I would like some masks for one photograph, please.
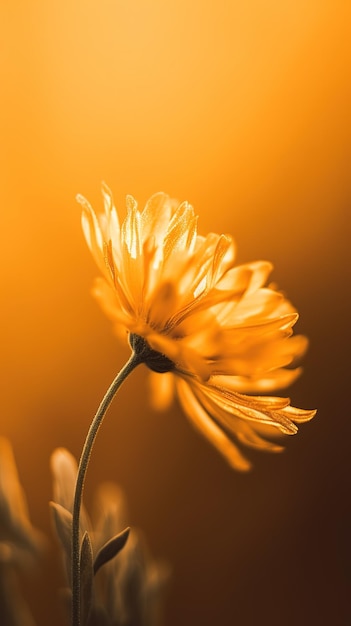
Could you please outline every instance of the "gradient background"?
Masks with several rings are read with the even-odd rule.
[[[105,0],[1,3],[1,127],[0,243],[1,265],[1,398],[0,433],[11,438],[34,524],[51,534],[47,502],[51,496],[49,457],[55,446],[64,445],[78,456],[91,417],[104,391],[129,353],[119,345],[89,291],[97,271],[83,240],[75,194],[80,191],[98,208],[102,178],[112,187],[117,205],[123,208],[125,194],[132,193],[142,205],[153,192],[161,190],[191,202],[200,216],[200,231],[232,232],[238,241],[238,262],[267,257],[276,267],[272,278],[285,290],[302,315],[297,329],[311,338],[303,376],[289,392],[296,407],[319,408],[318,417],[287,442],[288,449],[282,456],[251,454],[256,468],[246,476],[230,471],[218,454],[192,428],[176,405],[168,413],[154,414],[146,398],[146,369],[140,368],[123,388],[100,434],[89,473],[86,494],[88,506],[95,486],[103,479],[114,479],[124,488],[129,502],[131,523],[143,527],[154,555],[168,560],[174,569],[166,610],[166,626],[351,624],[350,475],[349,451],[350,415],[347,399],[349,358],[349,197],[347,162],[349,154],[347,47],[348,1],[338,0],[216,2]],[[63,582],[54,539],[42,573],[26,583],[28,599],[39,624],[60,625],[56,588]]]

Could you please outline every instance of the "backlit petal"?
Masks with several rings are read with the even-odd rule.
[[[195,426],[218,450],[224,457],[232,467],[238,470],[245,471],[249,470],[251,466],[250,462],[242,455],[237,447],[216,424],[197,401],[193,394],[190,386],[183,380],[177,380],[177,386],[178,396],[186,414]]]

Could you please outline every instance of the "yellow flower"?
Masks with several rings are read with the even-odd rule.
[[[149,198],[143,211],[139,211],[133,197],[127,195],[127,216],[121,225],[109,188],[103,184],[104,213],[98,216],[84,197],[77,197],[83,208],[83,228],[88,245],[103,275],[96,281],[94,292],[102,307],[115,324],[116,332],[128,333],[132,349],[145,352],[145,363],[152,371],[152,385],[158,406],[164,406],[173,388],[187,416],[236,469],[247,470],[251,466],[234,441],[256,448],[276,451],[282,448],[264,439],[266,434],[294,434],[298,430],[296,424],[311,419],[316,411],[293,408],[287,398],[249,394],[266,393],[290,384],[300,373],[300,369],[286,369],[307,349],[306,337],[292,336],[292,328],[298,318],[297,312],[281,293],[265,283],[273,266],[264,260],[235,266],[235,245],[231,236],[211,233],[204,237],[197,234],[197,219],[192,206],[185,202],[179,205],[162,192]]]

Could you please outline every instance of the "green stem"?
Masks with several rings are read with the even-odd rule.
[[[85,441],[80,460],[78,470],[75,490],[73,510],[72,529],[72,626],[80,626],[80,519],[80,514],[85,477],[91,454],[94,442],[105,415],[115,395],[119,388],[129,375],[142,361],[141,355],[133,352],[128,361],[118,374],[110,386],[101,403],[91,424]]]

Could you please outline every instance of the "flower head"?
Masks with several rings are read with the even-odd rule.
[[[197,218],[191,205],[186,202],[179,204],[161,192],[152,196],[142,211],[138,210],[136,201],[131,196],[127,196],[127,216],[121,224],[109,188],[103,184],[104,213],[98,216],[83,196],[77,198],[83,208],[83,228],[88,245],[102,273],[95,283],[94,292],[104,310],[113,321],[118,334],[128,333],[133,350],[143,350],[145,364],[152,370],[152,385],[156,393],[156,403],[163,407],[173,388],[189,419],[218,449],[234,468],[245,470],[251,466],[236,444],[277,451],[282,448],[266,440],[265,434],[294,434],[298,430],[296,424],[311,419],[316,412],[292,407],[288,398],[260,395],[288,385],[299,375],[300,369],[286,369],[307,349],[306,337],[292,336],[292,329],[298,318],[297,312],[285,297],[271,286],[265,286],[272,267],[266,260],[235,265],[235,245],[231,236],[211,233],[204,237],[197,234]]]

